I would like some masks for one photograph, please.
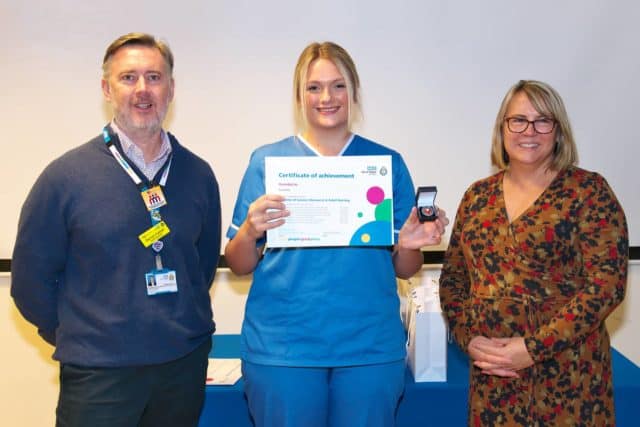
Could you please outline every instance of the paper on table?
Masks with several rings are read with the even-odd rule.
[[[236,358],[234,359],[229,359],[209,358],[208,363],[206,383],[208,385],[232,385],[236,383],[238,379],[242,376],[241,371],[241,360]]]

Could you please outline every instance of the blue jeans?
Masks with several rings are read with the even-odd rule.
[[[179,359],[161,364],[136,367],[108,368],[83,367],[69,364],[60,364],[60,392],[57,410],[56,427],[153,427],[197,426],[204,399],[204,394],[208,356],[211,346],[211,338],[190,353]]]

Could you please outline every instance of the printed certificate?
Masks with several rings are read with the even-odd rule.
[[[267,247],[360,246],[393,246],[393,213],[392,170],[391,155],[378,156],[265,157],[265,182],[267,194],[279,194],[285,197],[285,204],[291,215],[285,218],[285,225],[267,231]]]

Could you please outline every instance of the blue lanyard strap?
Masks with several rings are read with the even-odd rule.
[[[130,177],[141,193],[147,191],[149,187],[145,183],[137,174],[123,155],[119,152],[112,139],[107,127],[104,127],[102,133],[104,142],[107,146],[114,157],[122,168]],[[160,185],[164,185],[167,179],[172,157],[171,155],[162,167],[163,171],[160,181]],[[162,221],[161,213],[159,208],[156,208],[149,211],[152,225],[155,225]],[[151,188],[156,185],[153,180],[151,182]]]
[[[142,187],[145,187],[141,178],[136,173],[124,157],[118,150],[113,142],[109,133],[106,127],[103,130],[103,139],[108,148],[118,163],[122,168],[129,176],[133,181],[136,186],[143,191],[147,188],[142,189]]]
[[[140,178],[114,144],[107,128],[105,126],[102,133],[104,142],[118,163],[129,176],[141,193],[147,192],[148,188],[144,181]],[[155,254],[155,269],[159,271],[163,269],[162,261],[160,253],[164,246],[162,241],[158,240],[150,246]],[[162,221],[160,208],[154,208],[149,211],[152,226],[154,226]],[[162,167],[164,169],[160,181],[162,187],[166,182],[172,158],[171,154],[169,158]],[[151,187],[156,185],[154,181],[150,181]]]

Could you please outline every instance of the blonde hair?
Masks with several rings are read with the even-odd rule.
[[[553,158],[550,166],[551,170],[561,170],[578,163],[578,155],[569,120],[564,104],[559,94],[549,84],[534,80],[521,80],[510,88],[503,100],[497,115],[493,131],[491,156],[492,164],[501,170],[507,169],[509,164],[509,158],[504,146],[504,139],[503,135],[505,123],[505,116],[511,101],[516,94],[523,92],[536,110],[541,114],[556,121],[556,128],[555,147],[553,153]]]
[[[125,46],[131,46],[135,45],[148,47],[158,49],[164,59],[169,71],[169,76],[173,75],[174,60],[172,52],[167,43],[157,39],[153,36],[149,34],[136,32],[132,32],[121,36],[112,42],[107,48],[103,58],[102,71],[103,69],[103,78],[107,78],[110,64],[112,58],[119,49]]]
[[[340,46],[332,42],[327,41],[322,43],[315,42],[310,44],[304,49],[300,55],[294,72],[293,87],[293,99],[294,121],[296,132],[303,132],[308,126],[306,114],[305,100],[306,94],[305,86],[309,67],[312,62],[320,58],[329,60],[336,66],[345,80],[348,93],[348,127],[351,131],[351,126],[361,118],[360,96],[360,80],[354,62],[346,50]]]

